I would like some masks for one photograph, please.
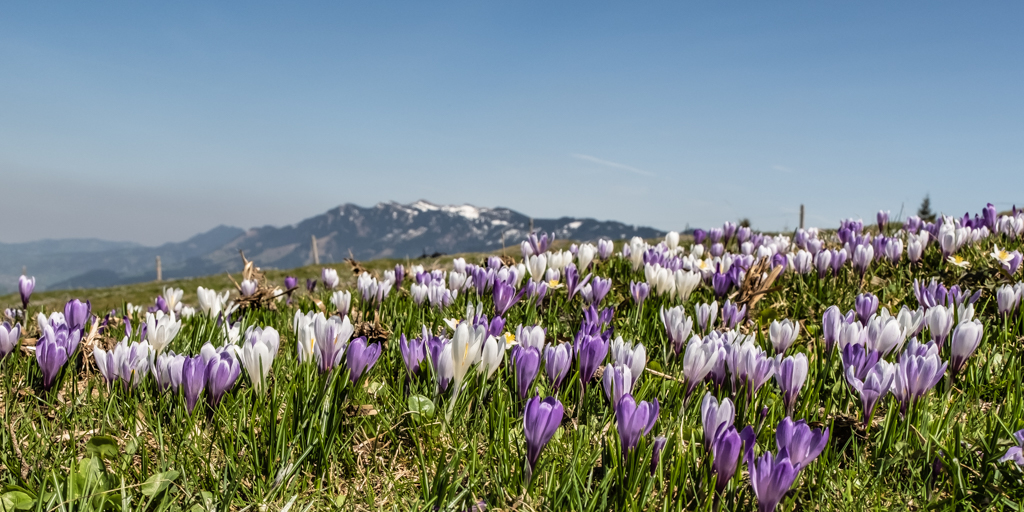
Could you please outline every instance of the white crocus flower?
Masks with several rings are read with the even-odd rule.
[[[771,322],[769,329],[769,336],[772,344],[777,354],[782,354],[794,343],[798,336],[800,331],[800,324],[789,319],[785,319],[780,322],[776,320]]]
[[[597,252],[597,248],[591,244],[585,243],[578,248],[576,257],[578,266],[581,272],[587,269],[594,259]]]
[[[180,330],[181,324],[180,320],[176,320],[174,312],[165,314],[161,311],[157,311],[155,315],[152,313],[146,313],[146,320],[147,328],[146,339],[156,353],[161,353],[176,336]]]
[[[490,379],[500,366],[505,354],[504,343],[500,343],[496,337],[492,336],[488,336],[483,344],[483,349],[481,359],[481,366],[485,374],[487,379]]]
[[[481,359],[481,346],[486,335],[486,330],[482,325],[474,327],[465,321],[457,325],[452,341],[453,378],[457,394],[469,369]]]
[[[669,249],[673,251],[678,247],[680,238],[679,233],[674,231],[671,231],[666,234],[665,238],[665,242]]]
[[[200,307],[210,318],[215,318],[223,312],[227,304],[230,291],[225,291],[219,295],[215,290],[205,288],[201,286],[197,288],[197,295]]]
[[[172,311],[176,311],[183,295],[183,290],[170,287],[165,287],[163,290],[163,296],[169,310]]]
[[[686,302],[692,293],[701,282],[701,274],[696,272],[682,270],[678,270],[674,272],[675,288],[675,294],[681,301]]]
[[[332,293],[331,301],[337,312],[344,316],[348,314],[351,306],[351,292],[346,290],[347,291],[336,291]]]
[[[323,314],[311,312],[305,315],[297,311],[294,318],[293,325],[297,338],[297,355],[299,363],[304,363],[313,360],[313,355],[316,338],[314,326],[314,320],[318,317],[323,318]]]
[[[634,271],[638,270],[644,263],[643,257],[648,245],[641,237],[634,237],[629,241],[630,255],[630,260]]]
[[[273,327],[259,328],[250,327],[247,333],[247,339],[242,347],[240,360],[256,390],[261,391],[263,383],[269,374],[275,357],[278,351],[280,338],[278,333]]]
[[[544,279],[547,266],[547,257],[544,253],[539,255],[530,255],[527,264],[527,269],[533,281],[540,282]]]

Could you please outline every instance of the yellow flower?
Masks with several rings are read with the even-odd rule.
[[[970,267],[970,262],[958,255],[954,255],[949,257],[947,261],[952,264],[956,266],[961,268],[965,268],[965,269]]]
[[[518,345],[514,333],[509,332],[504,333],[505,346],[505,350],[510,350],[514,345]]]
[[[548,282],[548,285],[549,289],[557,289],[562,287],[562,286],[559,281],[560,280],[555,279]]]
[[[1000,249],[998,246],[994,245],[994,248],[991,254],[993,258],[1002,263],[1009,263],[1013,259],[1013,255],[1009,252],[1004,249]]]

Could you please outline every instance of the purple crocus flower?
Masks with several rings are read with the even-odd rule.
[[[823,279],[831,269],[831,265],[833,253],[828,250],[821,250],[814,256],[814,264],[818,274],[819,279]]]
[[[834,276],[838,276],[839,271],[845,264],[849,256],[848,251],[844,248],[839,250],[833,250],[832,253],[831,263],[832,271]]]
[[[866,377],[868,372],[874,367],[881,357],[881,353],[877,351],[869,350],[862,345],[854,343],[850,343],[843,348],[841,355],[844,371],[851,371],[857,380],[863,381]]]
[[[65,303],[64,311],[65,321],[71,330],[84,330],[85,324],[89,318],[91,311],[91,301],[87,301],[83,304],[80,300],[75,299]]]
[[[526,287],[521,288],[517,293],[513,286],[502,281],[496,280],[493,287],[493,300],[497,315],[501,316],[505,314],[511,307],[517,303],[526,291]]]
[[[857,271],[860,276],[863,277],[874,258],[874,250],[871,244],[858,244],[853,249],[853,254],[851,260],[853,268]]]
[[[796,479],[799,469],[790,459],[787,451],[783,448],[776,456],[769,452],[764,453],[761,457],[748,462],[751,484],[758,500],[758,512],[773,512],[778,504],[788,491]]]
[[[410,375],[418,375],[421,369],[421,364],[426,355],[424,339],[418,339],[414,338],[410,340],[402,333],[399,343],[400,351],[406,368]]]
[[[777,446],[780,451],[786,450],[789,455],[791,463],[799,469],[805,467],[811,462],[825,449],[829,436],[829,430],[812,429],[807,424],[805,420],[793,421],[788,415],[779,424],[776,431]]]
[[[1008,460],[1012,460],[1019,466],[1024,466],[1024,430],[1020,430],[1014,433],[1014,438],[1017,443],[1017,446],[1010,447],[1004,455],[999,460],[999,462],[1004,462]]]
[[[997,217],[997,211],[992,203],[988,203],[982,211],[983,224],[991,231],[995,231],[996,227]]]
[[[724,238],[727,241],[731,239],[735,233],[737,228],[737,224],[727,221],[723,224],[723,228],[722,230]]]
[[[714,301],[710,304],[699,304],[695,309],[698,327],[700,328],[702,333],[708,333],[710,329],[712,329],[718,314],[718,305],[717,301]]]
[[[870,317],[877,312],[879,304],[878,298],[874,295],[870,293],[864,293],[856,296],[855,301],[855,307],[858,319],[861,323],[861,324],[866,326]]]
[[[667,442],[667,438],[663,436],[657,436],[654,441],[652,451],[652,456],[650,470],[652,476],[654,475],[659,464],[661,454]]]
[[[156,357],[153,366],[153,373],[159,390],[162,391],[170,390],[177,391],[180,387],[182,379],[182,368],[186,359],[186,356],[176,354],[172,351],[167,350]],[[108,372],[112,370],[111,366],[108,361],[107,370]],[[99,358],[97,358],[97,364],[103,372],[103,367],[99,364]],[[94,355],[97,353],[94,348]]]
[[[423,328],[423,337],[430,360],[431,365],[435,375],[438,376],[438,386],[440,391],[445,391],[450,383],[450,376],[445,376],[441,369],[442,360],[441,355],[445,347],[450,341],[440,337],[430,335],[425,326]]]
[[[788,261],[785,255],[781,253],[777,253],[772,256],[771,262],[772,260],[772,268],[779,267],[786,269],[787,265],[788,265]]]
[[[526,440],[527,448],[526,480],[529,481],[539,459],[540,453],[560,426],[564,413],[563,405],[554,397],[549,397],[542,400],[536,395],[527,402],[524,414],[524,436]]]
[[[794,356],[787,357],[780,362],[775,373],[775,379],[784,395],[783,398],[787,414],[792,415],[795,407],[797,397],[807,378],[809,366],[807,356],[801,353],[799,353]]]
[[[310,293],[314,292],[317,285],[317,279],[313,278],[307,278],[306,281],[306,288],[309,293]]]
[[[546,347],[544,354],[544,364],[545,372],[552,386],[553,390],[557,392],[562,382],[568,374],[572,361],[572,352],[571,345],[567,343],[564,343]]]
[[[921,398],[941,380],[949,364],[941,361],[938,351],[938,347],[932,342],[924,345],[919,344],[916,339],[912,339],[897,363],[893,387],[893,392],[900,404],[902,412],[906,412],[908,406]]]
[[[405,274],[405,270],[403,264],[396,264],[394,268],[395,281],[394,288],[400,288],[404,280]]]
[[[492,318],[487,326],[487,335],[492,336],[499,337],[503,332],[506,321],[502,316],[496,316]],[[486,320],[486,317],[483,318]]]
[[[298,282],[296,277],[292,276],[287,276],[284,280],[286,290],[290,290],[297,287]]]
[[[732,402],[729,398],[725,398],[719,403],[712,393],[708,392],[703,396],[701,407],[701,417],[704,434],[704,438],[705,446],[710,450],[719,432],[724,429],[733,426],[735,418],[735,410]]]
[[[748,397],[752,397],[774,374],[775,370],[774,359],[767,357],[764,351],[755,345],[752,339],[733,347],[727,357],[729,367],[733,377],[734,389],[745,387],[748,393]]]
[[[578,344],[577,355],[579,363],[579,368],[581,383],[585,388],[604,361],[609,349],[609,342],[600,336],[583,335]]]
[[[979,320],[961,322],[955,329],[951,337],[950,348],[950,365],[951,375],[954,377],[963,370],[966,365],[968,358],[973,354],[980,344],[983,336],[984,328]]]
[[[155,300],[155,304],[154,306],[156,310],[161,311],[165,313],[169,313],[169,308],[166,299],[162,295],[158,295]],[[243,280],[243,289],[245,284]]]
[[[823,317],[823,326],[822,333],[827,353],[832,351],[839,336],[845,321],[840,309],[837,306],[833,305],[825,310]]]
[[[5,321],[0,327],[0,359],[1,359],[12,353],[17,344],[20,337],[21,329],[20,323],[16,324],[12,327],[10,323]]]
[[[717,475],[716,484],[716,492],[720,493],[725,490],[729,482],[734,476],[738,466],[744,442],[734,425],[726,425],[714,438],[710,446],[713,458],[712,465],[713,471]]]
[[[35,287],[36,281],[34,276],[30,278],[23,275],[19,277],[19,291],[23,304],[23,308],[26,310]]]
[[[240,374],[241,368],[239,362],[230,350],[220,350],[213,355],[208,361],[207,378],[208,397],[211,407],[216,408],[222,399],[224,394],[234,386]]]
[[[696,229],[693,231],[694,241],[695,244],[702,244],[705,239],[707,235],[703,229]]]
[[[526,296],[535,299],[535,304],[540,304],[546,295],[548,288],[547,282],[542,281],[538,282],[531,280],[529,280],[524,287],[526,290]]]
[[[890,212],[888,211],[880,211],[876,214],[876,218],[879,230],[880,233],[884,232],[889,222]]]
[[[747,306],[745,305],[739,307],[727,299],[722,306],[721,317],[723,326],[729,329],[733,329],[742,322],[745,317],[747,310]]]
[[[593,305],[599,305],[611,289],[612,283],[611,278],[603,279],[599,277],[594,277],[591,282],[593,297]]]
[[[712,285],[716,297],[720,298],[725,296],[728,292],[732,284],[732,279],[726,274],[719,272],[712,275]]]
[[[69,353],[66,341],[68,330],[66,325],[59,324],[56,330],[48,326],[44,326],[43,334],[36,344],[36,358],[43,375],[43,385],[47,390],[52,386],[62,368],[69,358]]]
[[[638,405],[631,394],[624,394],[615,407],[616,425],[620,438],[624,459],[636,447],[641,437],[649,433],[657,420],[659,412],[659,405],[657,399],[652,402],[641,401]]]
[[[201,355],[184,358],[181,365],[181,380],[180,378],[181,389],[184,395],[186,403],[186,408],[189,414],[193,412],[201,394],[210,379],[210,369],[213,365],[207,363]]]
[[[530,346],[519,346],[514,349],[512,358],[514,363],[515,371],[515,379],[520,398],[524,399],[528,396],[529,390],[540,371],[541,353],[538,348]]]
[[[645,282],[631,282],[630,287],[631,296],[635,304],[639,306],[646,300],[650,293],[650,286]]]
[[[611,255],[614,249],[614,245],[612,241],[607,239],[601,239],[597,241],[598,257],[602,260],[607,260]]]
[[[723,239],[724,231],[720,228],[711,228],[708,232],[708,240],[713,244],[718,243]]]
[[[349,369],[351,383],[356,383],[363,374],[374,366],[379,358],[381,353],[381,348],[379,343],[368,344],[365,337],[359,337],[352,340],[348,346],[346,356],[346,365]]]
[[[621,364],[607,364],[603,373],[602,382],[606,397],[614,408],[623,395],[631,393],[633,386],[638,375],[634,375],[628,366]]]
[[[864,425],[869,425],[876,404],[890,392],[895,376],[895,366],[885,361],[880,359],[867,373],[865,378],[861,380],[856,377],[853,366],[847,367],[846,372],[846,381],[860,394]]]

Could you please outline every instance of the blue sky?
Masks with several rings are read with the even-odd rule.
[[[537,217],[589,216],[673,230],[748,217],[761,229],[793,228],[802,202],[811,225],[832,226],[846,216],[873,218],[876,209],[915,210],[927,192],[938,210],[962,214],[994,201],[1001,208],[1024,203],[1024,4],[989,2],[583,3],[521,2],[304,4],[288,6],[255,3],[34,2],[0,6],[0,213],[7,221],[0,242],[79,236],[156,243],[180,240],[223,223],[243,227],[290,224],[346,202],[368,205],[387,200],[507,206]]]

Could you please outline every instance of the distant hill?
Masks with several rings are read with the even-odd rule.
[[[14,290],[23,265],[36,277],[40,289],[92,288],[155,280],[155,257],[160,255],[164,278],[192,277],[239,270],[239,249],[264,268],[295,268],[313,263],[311,240],[315,235],[321,263],[337,262],[351,254],[358,260],[382,258],[415,258],[425,254],[494,251],[505,245],[518,253],[518,245],[530,231],[531,218],[508,208],[484,208],[467,205],[436,205],[422,200],[410,204],[382,203],[369,207],[346,204],[293,225],[281,227],[268,226],[244,230],[234,227],[220,226],[183,242],[147,247],[132,243],[97,240],[48,240],[18,244],[0,244],[0,293],[9,293]],[[638,236],[648,238],[664,236],[662,231],[615,222],[564,217],[557,219],[533,219],[533,229],[552,233],[559,239],[593,241],[602,238],[617,240]]]

